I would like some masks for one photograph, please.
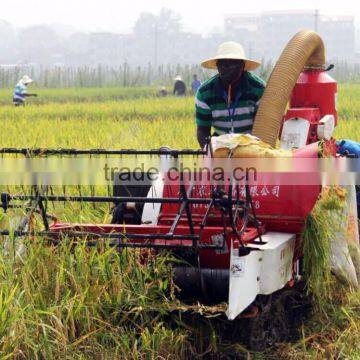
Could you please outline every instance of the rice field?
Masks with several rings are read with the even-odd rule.
[[[168,256],[153,261],[152,267],[140,267],[139,253],[129,251],[118,253],[103,244],[89,251],[85,246],[77,246],[74,252],[67,242],[56,248],[43,245],[42,239],[28,239],[26,256],[15,256],[13,247],[5,248],[2,241],[0,256],[0,358],[5,359],[179,359],[271,359],[360,359],[360,293],[333,284],[337,289],[313,317],[302,326],[300,339],[288,344],[279,344],[270,352],[263,354],[249,354],[240,343],[230,343],[213,324],[210,320],[203,319],[191,324],[173,309],[179,303],[174,296],[168,265]],[[1,147],[19,147],[124,148],[151,149],[166,145],[175,148],[197,148],[195,134],[193,98],[156,98],[156,89],[144,88],[89,88],[85,89],[36,89],[39,98],[30,98],[26,107],[14,108],[11,103],[11,90],[1,90],[0,97]],[[360,141],[360,84],[340,84],[339,89],[339,122],[335,136]],[[74,206],[63,212],[70,221],[79,215],[82,220],[106,222],[110,219],[106,209],[95,210],[90,207],[81,208]],[[6,215],[0,213],[0,221],[6,221]]]

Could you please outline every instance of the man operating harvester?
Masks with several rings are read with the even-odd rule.
[[[196,93],[195,100],[197,132],[197,139],[202,149],[206,145],[206,139],[211,135],[211,129],[213,126],[215,136],[227,133],[251,133],[255,116],[259,102],[265,87],[264,81],[250,72],[258,67],[261,63],[246,58],[243,48],[240,44],[231,41],[220,44],[216,56],[201,63],[202,66],[209,69],[217,69],[219,73],[202,84]]]

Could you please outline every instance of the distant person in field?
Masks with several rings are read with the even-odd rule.
[[[198,79],[197,74],[194,74],[193,76],[193,80],[191,84],[191,90],[193,95],[195,95],[197,91],[201,85],[201,81],[199,80]]]
[[[174,80],[175,80],[173,92],[173,95],[178,96],[185,96],[186,94],[186,87],[185,83],[180,75],[177,75]]]
[[[161,86],[159,89],[159,92],[158,90],[157,96],[162,97],[166,97],[168,94],[168,92],[165,86]]]
[[[255,116],[257,111],[260,99],[263,94],[265,86],[265,82],[250,71],[254,70],[261,64],[257,61],[246,58],[242,45],[238,43],[230,41],[221,44],[218,48],[217,53],[214,57],[204,61],[200,64],[205,68],[212,69],[217,69],[218,73],[200,86],[196,94],[195,101],[197,132],[197,139],[202,149],[206,145],[206,139],[210,136],[212,127],[214,129],[213,136],[229,133],[251,133]]]
[[[36,98],[37,94],[28,92],[28,87],[33,81],[29,76],[25,75],[24,75],[21,80],[17,83],[14,89],[13,98],[13,102],[15,106],[18,106],[25,105],[26,97],[34,96]]]

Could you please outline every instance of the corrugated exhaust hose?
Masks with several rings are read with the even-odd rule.
[[[275,147],[282,121],[285,109],[294,86],[300,74],[305,67],[323,67],[325,64],[325,52],[323,42],[321,38],[316,32],[308,30],[302,30],[295,35],[289,42],[283,51],[272,72],[260,103],[254,122],[252,134],[258,137],[263,141],[274,147]]]

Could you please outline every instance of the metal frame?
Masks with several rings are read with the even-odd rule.
[[[26,207],[28,213],[26,217],[27,221],[13,232],[13,236],[37,235],[47,237],[52,237],[59,234],[59,232],[51,231],[49,227],[48,220],[49,216],[46,212],[44,202],[48,201],[55,202],[93,202],[97,203],[122,202],[159,203],[180,203],[179,210],[167,234],[150,234],[114,233],[99,233],[79,231],[66,232],[66,236],[74,238],[87,236],[101,238],[116,239],[112,244],[121,247],[145,247],[174,248],[189,247],[189,245],[159,244],[135,243],[121,242],[120,240],[130,239],[163,240],[192,240],[192,247],[207,249],[222,249],[225,245],[200,244],[201,235],[195,234],[194,223],[192,217],[191,209],[189,205],[194,204],[209,204],[201,223],[200,230],[203,230],[212,207],[216,207],[221,208],[224,204],[224,199],[220,198],[218,194],[213,191],[212,198],[193,198],[189,197],[193,187],[191,185],[187,193],[184,185],[182,183],[179,198],[156,198],[134,197],[110,197],[88,196],[68,196],[46,195],[42,194],[38,191],[33,195],[13,195],[6,193],[2,193],[0,206],[5,212],[10,208],[18,208],[22,206],[9,203],[12,201],[30,201],[31,205]],[[23,230],[34,212],[40,213],[42,218],[45,230],[36,233]],[[180,235],[174,234],[176,229],[183,214],[185,209],[190,234]],[[237,207],[246,206],[246,202],[238,199],[231,199],[231,205],[229,202],[229,207],[236,205]],[[0,231],[0,235],[11,235],[9,230]],[[223,227],[226,228],[225,222]]]
[[[232,232],[240,241],[242,248],[244,244],[240,238],[245,231],[249,220],[254,221],[260,241],[262,244],[260,224],[257,219],[250,194],[249,188],[246,184],[246,196],[244,201],[239,198],[239,189],[238,184],[236,200],[232,198],[233,185],[231,184],[227,195],[220,189],[211,186],[211,198],[191,198],[193,186],[191,183],[187,192],[184,184],[181,180],[179,184],[180,193],[178,198],[159,198],[106,196],[108,197],[89,196],[44,195],[44,191],[35,186],[33,195],[13,195],[6,193],[2,193],[0,206],[6,212],[8,208],[21,208],[19,204],[10,204],[11,201],[30,201],[30,205],[26,205],[27,215],[13,233],[7,230],[0,231],[0,235],[14,236],[37,235],[47,237],[59,236],[59,232],[50,230],[48,219],[55,219],[47,213],[44,205],[45,201],[58,202],[67,202],[118,203],[134,202],[141,203],[179,203],[179,209],[168,232],[163,234],[103,233],[99,233],[80,231],[74,231],[66,232],[66,236],[73,238],[90,236],[91,237],[111,239],[110,244],[120,247],[133,247],[174,248],[189,247],[189,245],[144,243],[126,242],[125,239],[166,240],[191,240],[193,248],[214,249],[222,249],[225,245],[227,228],[226,215],[229,219]],[[84,150],[75,149],[7,148],[0,149],[0,154],[21,154],[27,157],[36,156],[67,155],[165,155],[177,158],[183,155],[193,155],[197,156],[210,154],[212,156],[211,142],[209,140],[204,150],[174,150],[167,148],[148,150],[123,149],[119,150],[92,149]],[[204,244],[200,243],[203,231],[212,208],[221,209],[222,226],[224,236],[223,245]],[[208,204],[207,208],[200,224],[200,233],[196,235],[190,204]],[[24,231],[34,213],[39,213],[42,218],[45,230],[38,232]],[[180,235],[174,233],[183,215],[185,210],[190,234]],[[236,228],[241,207],[243,209],[243,225],[239,232]],[[94,241],[89,240],[89,245],[94,245]],[[248,213],[251,208],[252,216]],[[235,204],[235,212],[232,211]]]

